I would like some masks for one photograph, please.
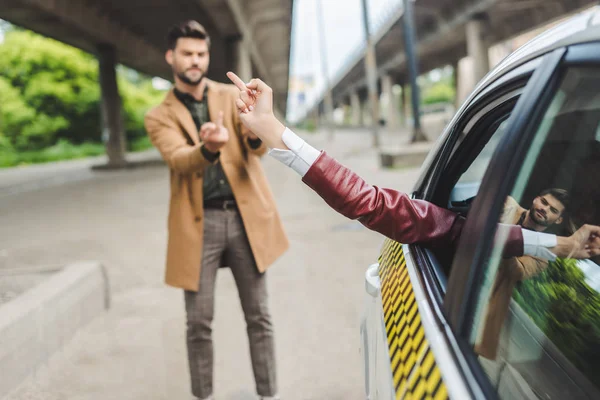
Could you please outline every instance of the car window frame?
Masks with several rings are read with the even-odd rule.
[[[435,190],[435,175],[445,166],[456,147],[456,142],[462,128],[479,112],[496,99],[507,93],[500,89],[510,87],[514,91],[516,82],[525,80],[525,87],[537,68],[541,65],[542,57],[538,59],[532,59],[499,77],[487,87],[481,88],[476,96],[465,104],[453,119],[446,129],[443,136],[437,144],[438,148],[430,155],[430,163],[425,163],[426,178],[422,182],[422,193],[428,195],[430,199]],[[478,384],[481,377],[474,376],[470,367],[462,353],[462,349],[444,311],[444,298],[447,290],[446,276],[442,274],[442,267],[430,250],[424,247],[412,244],[408,246],[413,255],[418,266],[416,270],[419,286],[425,291],[427,302],[432,312],[432,317],[444,333],[445,340],[450,349],[455,363],[459,368],[465,381],[469,383],[469,388],[476,399],[482,396],[491,399],[496,398],[489,382],[487,386]],[[418,190],[412,194],[413,198],[422,199],[426,196],[420,195]]]
[[[414,198],[432,201],[432,196],[443,172],[456,147],[456,144],[460,137],[460,129],[467,124],[463,122],[469,120],[494,99],[498,97],[498,92],[522,80],[528,80],[541,62],[542,56],[515,66],[512,70],[502,72],[501,76],[490,82],[486,87],[478,88],[476,93],[467,99],[450,122],[440,137],[435,147],[429,154],[422,167],[422,172],[413,192]]]
[[[496,88],[492,96],[487,96],[471,107],[465,118],[458,121],[455,130],[459,135],[466,126],[472,125],[471,129],[477,129],[478,125],[482,123],[491,125],[495,122],[489,121],[499,115],[505,116],[507,112],[506,108],[516,101],[522,92],[531,74],[529,73],[507,84],[503,87]],[[413,243],[410,247],[419,264],[426,266],[421,269],[423,286],[435,303],[435,308],[441,312],[446,291],[448,277],[445,272],[442,264],[431,250],[426,247]],[[469,166],[482,150],[473,148],[474,142],[487,142],[494,132],[486,132],[486,137],[475,137],[469,133],[462,142],[452,149],[448,164],[452,164],[457,158],[464,157],[467,152],[469,157],[468,162]],[[433,193],[434,198],[427,200],[446,208],[447,204],[434,199],[440,196],[439,189],[448,186],[444,183],[440,183]],[[443,171],[439,183],[443,182],[448,173]]]
[[[435,165],[431,165],[430,170],[433,171],[427,185],[421,190],[426,196],[418,196],[417,191],[413,194],[413,198],[427,200],[437,204],[434,198],[438,190],[438,186],[433,182],[439,182],[448,163],[451,162],[464,142],[457,146],[457,142],[464,127],[474,122],[475,124],[503,105],[499,104],[487,113],[478,115],[492,103],[511,93],[523,90],[531,76],[540,63],[540,59],[533,59],[512,71],[508,72],[479,93],[474,99],[462,108],[461,115],[456,117],[448,127],[446,133],[449,137],[445,141],[446,145],[440,143],[440,154],[435,155]],[[422,265],[420,269],[421,280],[431,302],[432,309],[434,309],[436,320],[441,321],[444,298],[447,290],[447,277],[441,264],[430,250],[419,245],[413,244],[409,246]],[[445,208],[446,204],[438,204]],[[513,100],[508,99],[502,104]],[[520,97],[520,93],[514,95]]]
[[[465,374],[471,378],[471,383],[488,396],[496,398],[497,394],[480,364],[469,340],[472,329],[472,318],[477,302],[470,304],[479,292],[474,286],[481,278],[483,261],[490,256],[493,246],[493,240],[484,240],[494,235],[503,202],[517,176],[529,147],[535,135],[537,126],[560,84],[565,67],[564,61],[567,53],[567,48],[558,48],[543,56],[543,61],[533,74],[518,101],[509,119],[506,133],[493,155],[483,179],[477,199],[473,202],[471,216],[466,220],[452,266],[452,272],[448,281],[448,288],[444,301],[444,310],[455,338],[458,352],[466,366]]]
[[[521,170],[523,160],[528,153],[529,146],[536,136],[539,122],[560,86],[562,79],[569,68],[582,66],[600,68],[600,42],[589,42],[572,45],[566,48],[554,50],[557,52],[562,50],[562,56],[557,64],[552,75],[547,81],[545,91],[538,99],[538,103],[530,116],[534,116],[536,124],[528,123],[529,127],[521,128],[520,145],[517,152],[512,155],[512,161],[507,161],[509,155],[505,153],[503,168],[501,163],[496,163],[489,171],[491,180],[503,170],[505,175],[504,182],[494,182],[493,186],[485,190],[497,190],[495,196],[499,199],[505,198],[513,188],[512,184],[505,184],[510,180],[514,181]],[[463,297],[458,299],[458,292],[454,292],[454,301],[461,300],[463,312],[471,315],[463,315],[462,320],[457,312],[460,308],[449,309],[452,305],[445,305],[445,309],[453,325],[453,330],[458,333],[458,342],[463,348],[474,374],[485,377],[480,382],[490,382],[482,368],[477,361],[469,340],[473,332],[478,327],[473,325],[472,320],[474,309],[479,302],[479,290],[475,285],[464,284],[467,290],[463,292]],[[477,237],[478,245],[470,244],[473,259],[470,263],[469,274],[486,272],[480,266],[486,258],[490,256],[494,246],[493,240],[485,240],[490,234],[483,229],[496,224],[500,212],[501,204],[495,209],[489,210],[486,215],[480,210],[475,213],[480,216],[479,220],[487,220],[487,224],[476,223],[466,224],[463,230],[466,237]],[[510,170],[506,174],[506,162],[512,162]],[[508,144],[501,143],[494,156],[499,156],[500,146]],[[459,251],[463,251],[463,242],[459,243]],[[476,246],[480,247],[478,252],[473,251]],[[515,137],[517,132],[511,132]],[[482,206],[483,200],[477,206]],[[513,161],[520,160],[518,164]]]

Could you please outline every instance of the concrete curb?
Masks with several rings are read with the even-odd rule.
[[[81,262],[68,265],[44,282],[28,290],[13,300],[0,306],[0,380],[0,399],[17,388],[29,375],[33,373],[57,351],[69,341],[79,328],[84,326],[109,307],[109,292],[107,275],[102,265],[98,262]]]

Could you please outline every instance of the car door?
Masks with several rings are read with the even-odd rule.
[[[365,355],[367,395],[371,398],[468,398],[473,396],[468,377],[464,375],[457,353],[456,344],[449,324],[443,311],[449,262],[448,255],[417,245],[406,246],[386,239],[377,266],[377,279],[373,279],[373,265],[366,277],[366,287],[374,299],[370,302],[363,325],[363,355]],[[422,186],[417,188],[414,196],[428,199],[467,215],[470,202],[477,192],[481,179],[494,151],[504,136],[506,123],[533,72],[542,62],[536,59],[499,78],[462,109],[449,127],[435,157],[435,161],[425,175]],[[440,192],[433,189],[444,186],[444,171],[452,171],[452,165],[456,171],[463,169],[468,171],[457,190],[447,191],[447,199],[435,198]],[[386,338],[388,370],[374,364],[373,349],[380,338]],[[374,396],[373,386],[385,378],[392,380],[393,395],[389,397]],[[367,319],[376,315],[379,302],[384,312],[372,322]]]
[[[519,215],[507,216],[508,203],[516,204],[523,229],[566,236],[584,224],[600,224],[600,188],[597,171],[600,165],[600,46],[596,42],[571,46],[567,51],[557,50],[546,58],[544,75],[538,76],[538,93],[524,95],[509,122],[506,136],[493,157],[464,228],[461,242],[454,259],[444,307],[466,366],[464,372],[472,377],[472,386],[477,387],[482,395],[504,399],[587,399],[600,398],[598,354],[600,350],[600,287],[596,278],[600,272],[599,259],[581,261],[570,258],[559,258],[550,262],[537,260],[527,256],[507,259],[501,256],[506,237],[497,222],[514,223]],[[560,215],[555,219],[535,205],[549,189],[569,194],[558,202],[563,207]],[[549,197],[556,200],[559,194]]]

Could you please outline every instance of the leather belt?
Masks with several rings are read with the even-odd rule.
[[[236,201],[233,199],[212,199],[210,200],[204,201],[203,206],[206,209],[213,209],[232,210],[237,209]]]

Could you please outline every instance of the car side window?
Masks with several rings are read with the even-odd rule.
[[[492,156],[505,133],[507,121],[527,81],[527,77],[515,85],[511,85],[510,89],[502,88],[496,89],[500,94],[492,99],[475,104],[472,111],[467,111],[466,117],[457,123],[456,128],[459,134],[451,154],[439,179],[432,197],[430,201],[459,214],[466,216],[471,205],[477,194],[479,187]],[[429,248],[427,252],[431,267],[443,293],[446,289],[446,279],[449,275],[453,254],[443,249],[435,249]]]
[[[467,120],[460,125],[461,133],[457,144],[441,178],[434,197],[434,202],[466,217],[471,204],[479,191],[479,187],[489,163],[506,130],[506,123],[527,81],[523,81],[521,86],[487,102]]]
[[[551,261],[546,258],[528,256],[505,258],[501,256],[506,236],[498,232],[495,239],[492,255],[486,264],[483,283],[478,286],[477,306],[469,339],[481,365],[501,399],[535,399],[600,398],[600,267],[598,259],[582,260],[571,258],[557,258]],[[600,169],[600,69],[590,67],[575,67],[568,70],[541,121],[510,194],[505,200],[500,223],[521,225],[524,230],[567,236],[584,224],[600,225],[600,182],[598,173]]]
[[[501,120],[501,123],[493,125],[494,131],[491,137],[482,150],[473,162],[461,176],[458,180],[457,185],[478,184],[482,181],[483,176],[499,143],[504,134],[506,126],[506,120]]]
[[[506,123],[509,114],[504,114],[496,116],[496,120],[490,125],[488,129],[491,133],[491,135],[481,151],[473,161],[459,177],[458,180],[452,189],[449,197],[448,208],[461,214],[466,215],[470,205],[478,193],[481,182],[491,160],[492,156],[505,133]]]

